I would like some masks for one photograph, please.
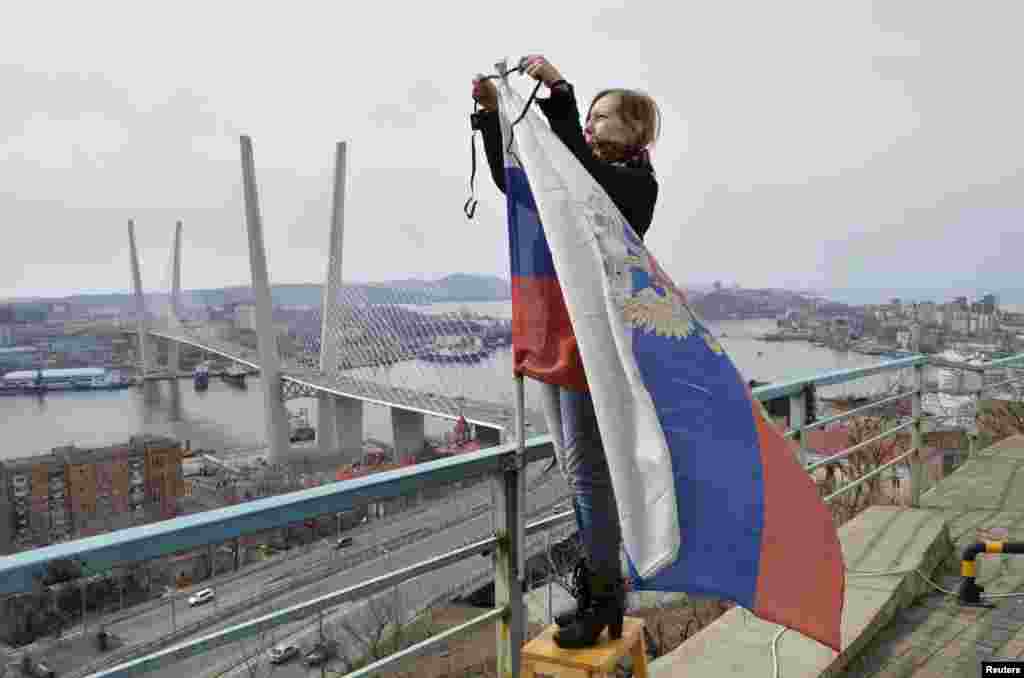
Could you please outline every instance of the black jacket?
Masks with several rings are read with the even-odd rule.
[[[636,233],[642,239],[650,226],[658,193],[658,185],[650,164],[630,163],[607,163],[596,158],[584,138],[577,104],[572,86],[566,83],[555,88],[548,99],[536,99],[537,103],[546,116],[553,131],[576,157],[604,190]],[[481,131],[492,177],[499,190],[505,193],[504,158],[499,118],[496,112],[481,111],[472,115],[471,127]]]

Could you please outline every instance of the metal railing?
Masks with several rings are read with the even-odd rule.
[[[920,355],[884,362],[870,367],[839,370],[812,377],[763,386],[753,389],[754,396],[762,401],[783,397],[789,397],[790,424],[785,436],[793,439],[803,448],[807,448],[805,433],[867,412],[909,398],[911,402],[911,414],[908,420],[825,458],[805,465],[808,472],[846,459],[856,452],[896,435],[904,430],[911,429],[911,444],[909,449],[822,498],[828,503],[877,476],[909,460],[910,470],[910,506],[919,506],[924,475],[922,454],[924,417],[921,404],[925,393],[925,368],[931,364],[947,368],[964,370],[983,374],[989,370],[1016,365],[1024,366],[1024,353],[978,365],[955,363]],[[807,424],[806,398],[807,389],[846,383],[885,372],[904,369],[913,369],[912,388],[871,402],[865,405]],[[992,384],[983,385],[972,393],[977,401],[986,390],[992,390],[1024,380],[1023,375]],[[970,453],[974,451],[974,438],[972,434]]]
[[[347,602],[367,598],[409,580],[485,552],[494,551],[496,608],[458,626],[377,661],[348,675],[369,677],[414,656],[422,655],[457,636],[497,620],[498,669],[501,675],[517,675],[524,627],[523,576],[522,556],[527,535],[559,527],[574,519],[571,510],[523,526],[522,485],[527,464],[553,456],[550,436],[539,436],[528,440],[370,476],[255,501],[25,552],[0,560],[0,596],[31,591],[45,573],[49,562],[60,559],[84,560],[93,571],[143,561],[328,514],[334,514],[363,504],[391,499],[427,488],[479,475],[490,476],[495,491],[496,531],[492,536],[417,563],[316,598],[114,666],[93,675],[109,678],[141,674],[246,638],[257,637],[271,629],[319,614]],[[903,423],[822,460],[806,465],[808,471],[841,461],[865,447],[909,429],[912,448],[824,498],[828,502],[899,463],[911,460],[912,505],[919,503],[922,475],[924,369],[929,363],[927,356],[913,356],[868,367],[836,371],[755,388],[754,397],[762,401],[783,397],[790,398],[790,429],[786,435],[805,447],[807,432],[910,397],[912,415]],[[913,388],[813,423],[807,423],[804,395],[807,389],[850,382],[880,373],[912,368]],[[1024,354],[978,366],[963,367],[978,372],[1024,362]],[[1022,380],[1017,377],[981,388],[975,394]]]

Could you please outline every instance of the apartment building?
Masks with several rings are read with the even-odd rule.
[[[49,454],[0,462],[0,552],[5,553],[110,531],[148,522],[172,518],[177,514],[184,491],[181,464],[184,453],[178,441],[150,436],[135,436],[125,444],[94,449],[69,446],[56,448]]]

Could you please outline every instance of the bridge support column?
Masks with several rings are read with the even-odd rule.
[[[321,455],[326,456],[335,452],[338,448],[338,437],[337,416],[335,411],[334,398],[331,394],[320,392],[317,398],[318,403],[316,429],[316,438]]]
[[[181,344],[176,341],[172,341],[168,340],[167,353],[168,358],[167,363],[167,367],[170,374],[171,378],[177,378],[178,373],[180,370],[180,356]]]
[[[391,413],[395,453],[397,457],[396,462],[404,456],[417,454],[422,451],[425,441],[424,417],[422,413],[410,411],[392,407]]]
[[[333,406],[338,449],[345,464],[362,459],[363,453],[364,425],[364,403],[356,399],[335,397]]]
[[[484,427],[477,424],[476,429],[476,439],[480,444],[481,448],[485,448],[500,445],[502,441],[502,429]]]

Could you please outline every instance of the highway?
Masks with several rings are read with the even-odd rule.
[[[337,621],[344,618],[352,629],[366,629],[360,634],[364,643],[380,625],[373,622],[392,618],[394,595],[404,609],[419,610],[428,602],[464,584],[475,582],[493,573],[494,565],[491,558],[473,557],[448,566],[401,586],[398,592],[378,594],[379,601],[353,616],[353,610],[359,603],[345,604],[325,617],[324,626],[328,637],[339,641],[349,656],[357,656],[365,646],[337,626]],[[298,645],[304,653],[318,638],[318,622],[312,618],[306,621],[284,626],[260,641],[243,642],[219,652],[215,650],[204,655],[209,662],[202,676],[213,678],[227,670],[226,676],[233,678],[260,676],[307,676],[311,671],[318,674],[318,670],[305,667],[300,659],[275,667],[267,663],[266,650],[273,645],[286,641]],[[489,516],[480,516],[451,529],[431,540],[426,540],[397,551],[367,565],[366,574],[354,570],[334,582],[328,582],[305,589],[286,604],[291,604],[355,584],[365,578],[379,576],[387,571],[409,565],[484,537],[490,533]],[[543,547],[545,542],[543,534],[529,537],[527,549]],[[329,669],[341,670],[346,667],[338,660],[329,663]],[[255,658],[245,666],[240,666],[240,660],[255,653]],[[180,669],[187,672],[194,661],[179,664]],[[535,519],[554,512],[550,508],[531,518]],[[559,502],[560,497],[552,496],[549,501]],[[565,526],[560,534],[564,535],[571,527]],[[272,611],[268,607],[259,613]]]
[[[282,555],[280,565],[266,568],[249,575],[226,574],[216,580],[204,582],[176,595],[174,622],[177,628],[217,614],[220,609],[254,600],[254,606],[225,620],[213,621],[191,636],[195,637],[267,612],[292,605],[450,550],[492,534],[489,483],[482,483],[447,498],[377,521],[365,524],[343,533],[354,538],[353,546],[338,550],[333,549],[333,538],[318,542],[306,553],[292,558]],[[491,568],[490,558],[476,557],[420,578],[404,594],[413,606],[462,584]],[[109,629],[128,645],[151,642],[170,632],[172,622],[169,602],[107,625]],[[236,662],[242,649],[252,652],[256,641],[250,641],[247,648],[235,647],[223,648],[157,673],[173,676],[200,674],[214,666],[229,666]],[[555,470],[527,495],[530,511],[559,504],[567,494],[565,482]],[[216,601],[193,609],[187,605],[186,598],[193,591],[212,586],[216,591]],[[304,577],[314,580],[297,590],[283,591],[264,604],[256,598]],[[528,477],[534,484],[546,462],[538,462],[529,468]],[[284,633],[292,632],[309,621],[296,624]],[[86,665],[75,675],[84,675]],[[89,628],[96,628],[96,622],[90,621]]]

